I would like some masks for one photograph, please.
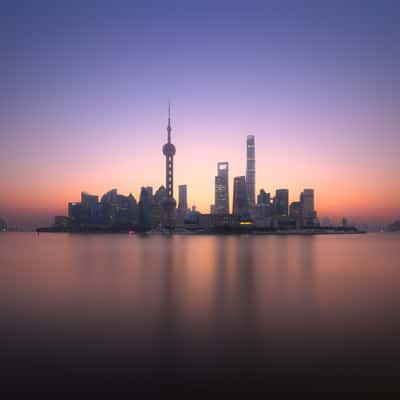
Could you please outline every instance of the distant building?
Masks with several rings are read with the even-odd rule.
[[[188,209],[187,200],[187,185],[179,185],[178,189],[179,191],[178,196],[178,210],[181,212],[186,213]]]
[[[212,215],[210,214],[200,214],[202,213],[198,214],[198,223],[201,228],[209,228],[213,226]]]
[[[86,225],[90,224],[91,220],[91,216],[90,209],[86,207],[82,206],[82,204],[78,202],[71,202],[69,203],[68,204],[68,216],[72,223],[74,223],[82,225]]]
[[[145,188],[150,195],[153,196],[153,188],[152,186],[149,186],[145,187]]]
[[[192,209],[192,210],[187,212],[185,219],[185,224],[192,225],[198,225],[199,223],[199,219],[200,213],[197,211],[196,210],[194,206]]]
[[[264,189],[261,189],[257,197],[257,204],[270,204],[270,193],[266,193]]]
[[[70,219],[66,216],[55,216],[54,219],[54,226],[61,227],[68,227],[70,223]]]
[[[136,200],[132,194],[128,196],[118,194],[117,189],[113,189],[102,196],[100,204],[100,212],[99,223],[111,226],[121,226],[136,225],[138,222],[138,206]]]
[[[249,211],[248,202],[247,189],[246,184],[246,180],[245,176],[234,177],[234,186],[233,209],[233,214],[237,216],[243,216],[248,215],[248,209]]]
[[[210,214],[215,214],[215,206],[216,205],[212,204],[210,206]]]
[[[314,190],[312,189],[304,189],[304,190],[301,195],[301,199],[302,207],[304,215],[309,215],[313,213],[314,211]]]
[[[214,214],[228,214],[229,212],[229,166],[228,162],[217,162],[217,175],[215,178],[215,205]]]
[[[294,219],[301,218],[302,216],[302,203],[299,201],[295,201],[290,204],[290,207],[289,216]]]
[[[99,201],[99,197],[96,195],[91,195],[85,192],[81,192],[81,202],[82,206],[90,208],[93,207],[97,206],[97,205]]]
[[[273,203],[275,214],[278,216],[288,216],[289,197],[289,193],[288,189],[277,189],[276,192],[274,200],[274,205]]]
[[[117,189],[112,189],[103,195],[101,199],[101,203],[103,204],[106,202],[115,203],[117,200],[117,196],[118,194]]]
[[[0,218],[0,231],[4,231],[3,232],[7,230],[7,225],[4,219]]]
[[[152,227],[159,227],[162,221],[162,203],[165,199],[167,196],[167,192],[165,187],[161,185],[152,197]],[[147,188],[148,193],[150,194],[152,192]]]
[[[247,157],[246,170],[246,178],[247,191],[248,203],[249,207],[255,206],[255,137],[252,135],[248,135],[246,142]]]
[[[129,221],[134,225],[138,224],[139,213],[138,206],[137,202],[134,196],[130,193],[127,200],[128,200],[128,209]]]
[[[321,226],[324,227],[332,227],[332,223],[329,217],[325,217],[322,219]]]
[[[99,212],[99,197],[96,195],[91,195],[85,192],[81,192],[81,205],[86,208],[90,209],[91,222],[92,221],[93,222],[96,218]]]
[[[294,222],[297,229],[301,229],[303,226],[303,214],[302,205],[301,201],[295,201],[290,204],[289,215],[290,219]]]
[[[400,231],[400,220],[397,220],[392,223],[388,225],[387,224],[386,231],[391,232],[396,232]]]
[[[301,194],[300,199],[302,208],[303,226],[306,227],[312,227],[316,225],[316,221],[317,217],[316,213],[314,209],[314,190],[312,189],[304,189],[304,190]]]
[[[146,189],[149,196],[153,198],[153,202],[161,206],[162,201],[167,197],[167,192],[165,186],[161,185],[157,190],[154,195],[154,197],[152,194],[152,190],[149,190],[148,186]]]
[[[150,230],[153,224],[152,216],[153,206],[153,200],[151,191],[148,188],[142,187],[140,192],[139,209],[139,225],[141,229],[146,230]]]
[[[254,222],[255,226],[259,228],[270,228],[272,225],[272,218],[273,212],[272,207],[270,203],[260,203],[253,207],[251,213],[251,217]]]

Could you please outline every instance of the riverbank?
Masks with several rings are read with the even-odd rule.
[[[178,227],[173,230],[159,228],[151,230],[146,230],[134,228],[118,227],[99,228],[99,227],[72,228],[62,227],[45,227],[36,229],[36,233],[123,233],[127,233],[133,235],[137,234],[152,235],[241,235],[245,234],[264,235],[317,235],[340,234],[362,234],[367,232],[362,231],[354,227],[311,228],[286,230],[275,229],[239,228],[226,227],[216,228],[194,228]]]

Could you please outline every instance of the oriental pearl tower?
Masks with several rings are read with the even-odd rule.
[[[170,117],[170,104],[168,104],[168,124],[167,128],[168,140],[164,145],[162,150],[166,160],[166,187],[167,195],[162,202],[163,218],[163,226],[168,229],[173,229],[175,226],[175,220],[176,202],[173,196],[173,158],[176,152],[176,148],[171,142],[171,130],[172,132]]]

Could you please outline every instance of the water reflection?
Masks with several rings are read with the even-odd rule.
[[[9,355],[24,347],[34,357],[42,357],[44,350],[60,359],[77,351],[87,352],[101,360],[104,355],[129,359],[132,364],[144,363],[181,371],[194,365],[226,370],[270,363],[307,363],[313,357],[332,359],[334,353],[358,357],[367,346],[369,350],[377,348],[377,343],[393,343],[395,330],[386,328],[400,321],[400,271],[397,264],[400,256],[398,241],[393,235],[384,241],[371,235],[345,240],[341,237],[264,236],[132,237],[125,235],[52,235],[7,234],[0,237],[1,266],[0,297],[3,338],[7,336]]]

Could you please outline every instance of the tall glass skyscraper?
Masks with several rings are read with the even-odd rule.
[[[275,211],[278,216],[288,216],[289,200],[289,193],[288,189],[277,189],[276,192],[274,200],[274,207]]]
[[[252,208],[255,204],[255,137],[252,135],[247,135],[247,153],[246,176],[246,181],[248,201],[248,205]]]
[[[179,185],[178,189],[179,189],[178,207],[179,211],[184,212],[186,212],[188,209],[187,198],[187,185]]]
[[[237,216],[243,216],[248,214],[248,199],[246,185],[246,181],[245,176],[234,177],[234,187],[233,210],[233,214]]]
[[[217,165],[217,175],[215,178],[215,201],[214,214],[229,214],[229,184],[228,186],[229,178],[229,167],[228,162],[218,162]]]

